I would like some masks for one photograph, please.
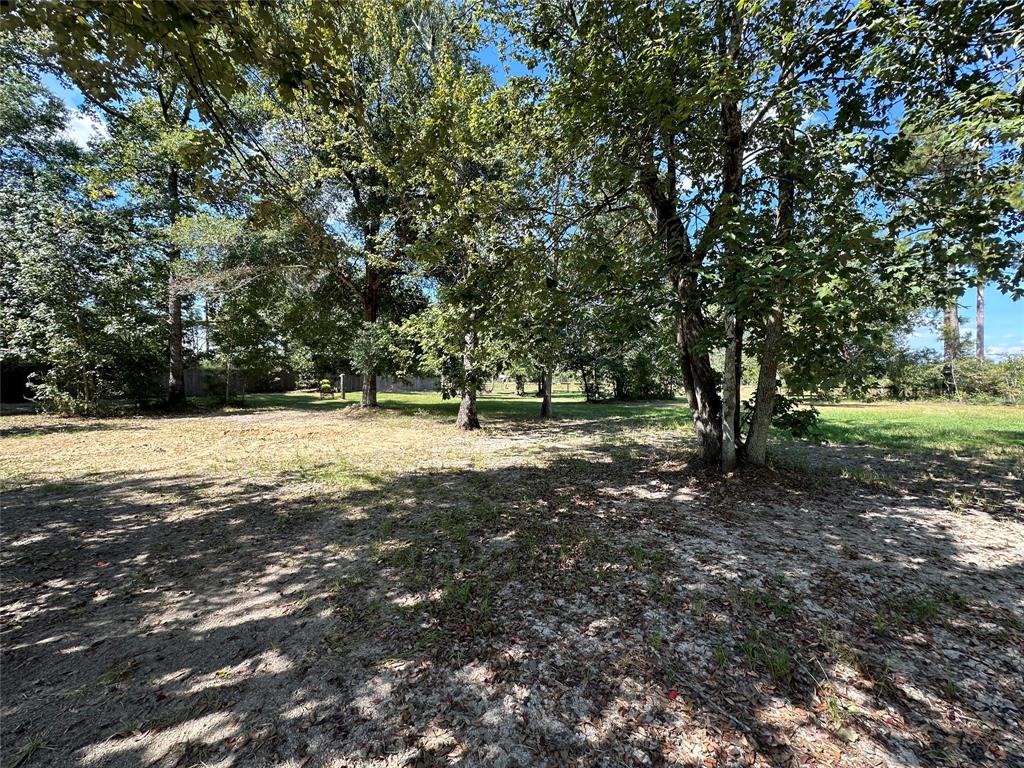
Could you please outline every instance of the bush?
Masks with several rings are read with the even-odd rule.
[[[798,400],[787,397],[780,393],[775,395],[773,402],[772,426],[799,439],[816,437],[819,412],[813,407],[801,408]],[[741,414],[741,424],[747,429],[752,418],[756,398],[752,397],[742,403]]]
[[[1012,356],[1000,362],[970,358],[958,359],[954,365],[954,377],[958,398],[979,401],[1017,403],[1024,403],[1024,356]],[[905,365],[890,371],[890,391],[893,397],[904,399],[928,397],[941,397],[945,395],[944,366],[940,361]]]

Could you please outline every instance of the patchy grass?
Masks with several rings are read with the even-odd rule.
[[[4,486],[2,643],[4,740],[0,760],[25,766],[294,764],[372,766],[412,764],[513,765],[807,764],[860,766],[934,764],[938,747],[949,764],[996,767],[1024,761],[1019,722],[1024,639],[1024,525],[1008,500],[1020,497],[1009,438],[986,460],[945,455],[982,441],[921,429],[917,447],[948,466],[951,487],[933,480],[913,489],[896,476],[869,484],[816,471],[847,447],[806,445],[808,473],[777,469],[722,481],[692,465],[689,417],[682,402],[592,405],[559,395],[553,421],[538,420],[536,398],[482,396],[483,430],[470,434],[453,429],[457,403],[422,394],[381,395],[382,408],[372,412],[298,393],[249,397],[246,407],[176,416],[95,420],[19,416],[0,421],[0,465]],[[829,406],[824,423],[837,425],[854,406]],[[885,427],[888,410],[871,406],[873,429]],[[982,466],[983,483],[965,470]]]

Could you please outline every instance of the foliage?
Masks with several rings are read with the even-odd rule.
[[[999,362],[969,358],[957,360],[954,367],[954,377],[957,398],[966,400],[1015,403],[1024,403],[1024,356],[1011,356]],[[939,397],[946,393],[943,362],[926,359],[922,362],[910,363],[893,369],[889,379],[890,391],[893,397],[909,399]]]
[[[801,407],[801,402],[797,399],[777,393],[773,400],[773,409],[771,425],[778,430],[798,439],[814,438],[818,433],[819,411],[813,407]],[[749,423],[756,405],[756,396],[742,402],[741,418],[744,424]]]
[[[402,373],[406,371],[409,357],[408,350],[402,346],[398,327],[385,321],[379,320],[375,322],[364,321],[353,340],[350,353],[354,369],[364,376],[368,374]]]
[[[26,365],[35,371],[29,380],[36,400],[46,409],[64,413],[97,413],[119,398],[144,403],[152,394],[163,360],[159,319],[151,310],[158,300],[160,270],[131,211],[99,202],[90,195],[89,172],[96,167],[96,153],[81,149],[61,135],[69,117],[66,108],[34,80],[6,67],[0,89],[0,158],[0,248],[5,266],[0,277],[0,324],[3,330],[2,361]]]

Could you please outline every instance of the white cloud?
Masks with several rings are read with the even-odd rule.
[[[987,357],[996,358],[1001,358],[1013,355],[1020,355],[1024,354],[1024,343],[1016,343],[1018,344],[996,345],[985,345],[985,353]]]
[[[107,138],[109,134],[105,122],[97,116],[78,110],[70,111],[68,121],[62,136],[72,141],[84,149],[93,138]]]

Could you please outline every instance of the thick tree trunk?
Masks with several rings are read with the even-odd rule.
[[[674,197],[675,179],[669,179],[669,195],[663,190],[656,173],[651,172],[643,179],[642,188],[658,221],[658,231],[668,252],[670,265],[669,276],[676,295],[677,351],[698,444],[698,455],[704,463],[717,466],[720,462],[722,441],[721,403],[709,354],[703,343],[705,321],[697,291],[697,281],[694,272],[694,256],[686,229],[679,218]]]
[[[540,414],[542,418],[550,418],[552,415],[552,391],[553,373],[551,369],[545,369],[542,379],[542,385],[543,389],[541,409]]]
[[[678,337],[684,342],[680,354],[685,356],[684,381],[689,385],[688,398],[691,403],[692,417],[698,444],[699,458],[708,465],[720,465],[722,446],[722,402],[717,389],[717,383],[707,350],[702,348],[705,323],[703,313],[697,306],[687,309],[684,304],[684,309],[680,312],[681,332]],[[696,290],[695,286],[677,289],[677,294],[692,296]],[[686,278],[679,283],[687,283]]]
[[[616,376],[614,380],[615,399],[620,401],[627,400],[627,395],[625,381],[622,376]]]
[[[464,373],[462,387],[460,408],[456,420],[456,427],[465,430],[473,430],[481,428],[476,411],[477,382],[474,370],[474,359],[476,344],[476,331],[472,327],[465,335],[463,355],[463,361]]]
[[[724,473],[735,470],[737,458],[737,434],[735,430],[737,393],[739,385],[736,362],[737,351],[736,318],[733,313],[726,313],[726,343],[722,399],[722,436],[721,467]]]
[[[525,395],[525,377],[521,375],[515,375],[515,389],[516,395],[521,397]]]
[[[978,283],[976,297],[976,358],[983,361],[985,359],[984,334],[985,301],[984,292],[985,286],[983,281]]]
[[[959,356],[960,338],[958,301],[954,299],[944,310],[943,337],[944,341],[943,350],[943,376],[945,392],[950,396],[954,396],[958,393],[955,377],[955,364]]]
[[[783,326],[783,314],[781,308],[775,307],[769,312],[760,357],[760,365],[755,397],[755,405],[746,443],[745,456],[747,461],[753,465],[764,466],[767,458],[767,440],[774,407],[778,367],[778,356]]]
[[[476,410],[476,389],[468,388],[463,390],[461,398],[460,406],[456,421],[456,427],[467,431],[479,429],[480,425]]]

